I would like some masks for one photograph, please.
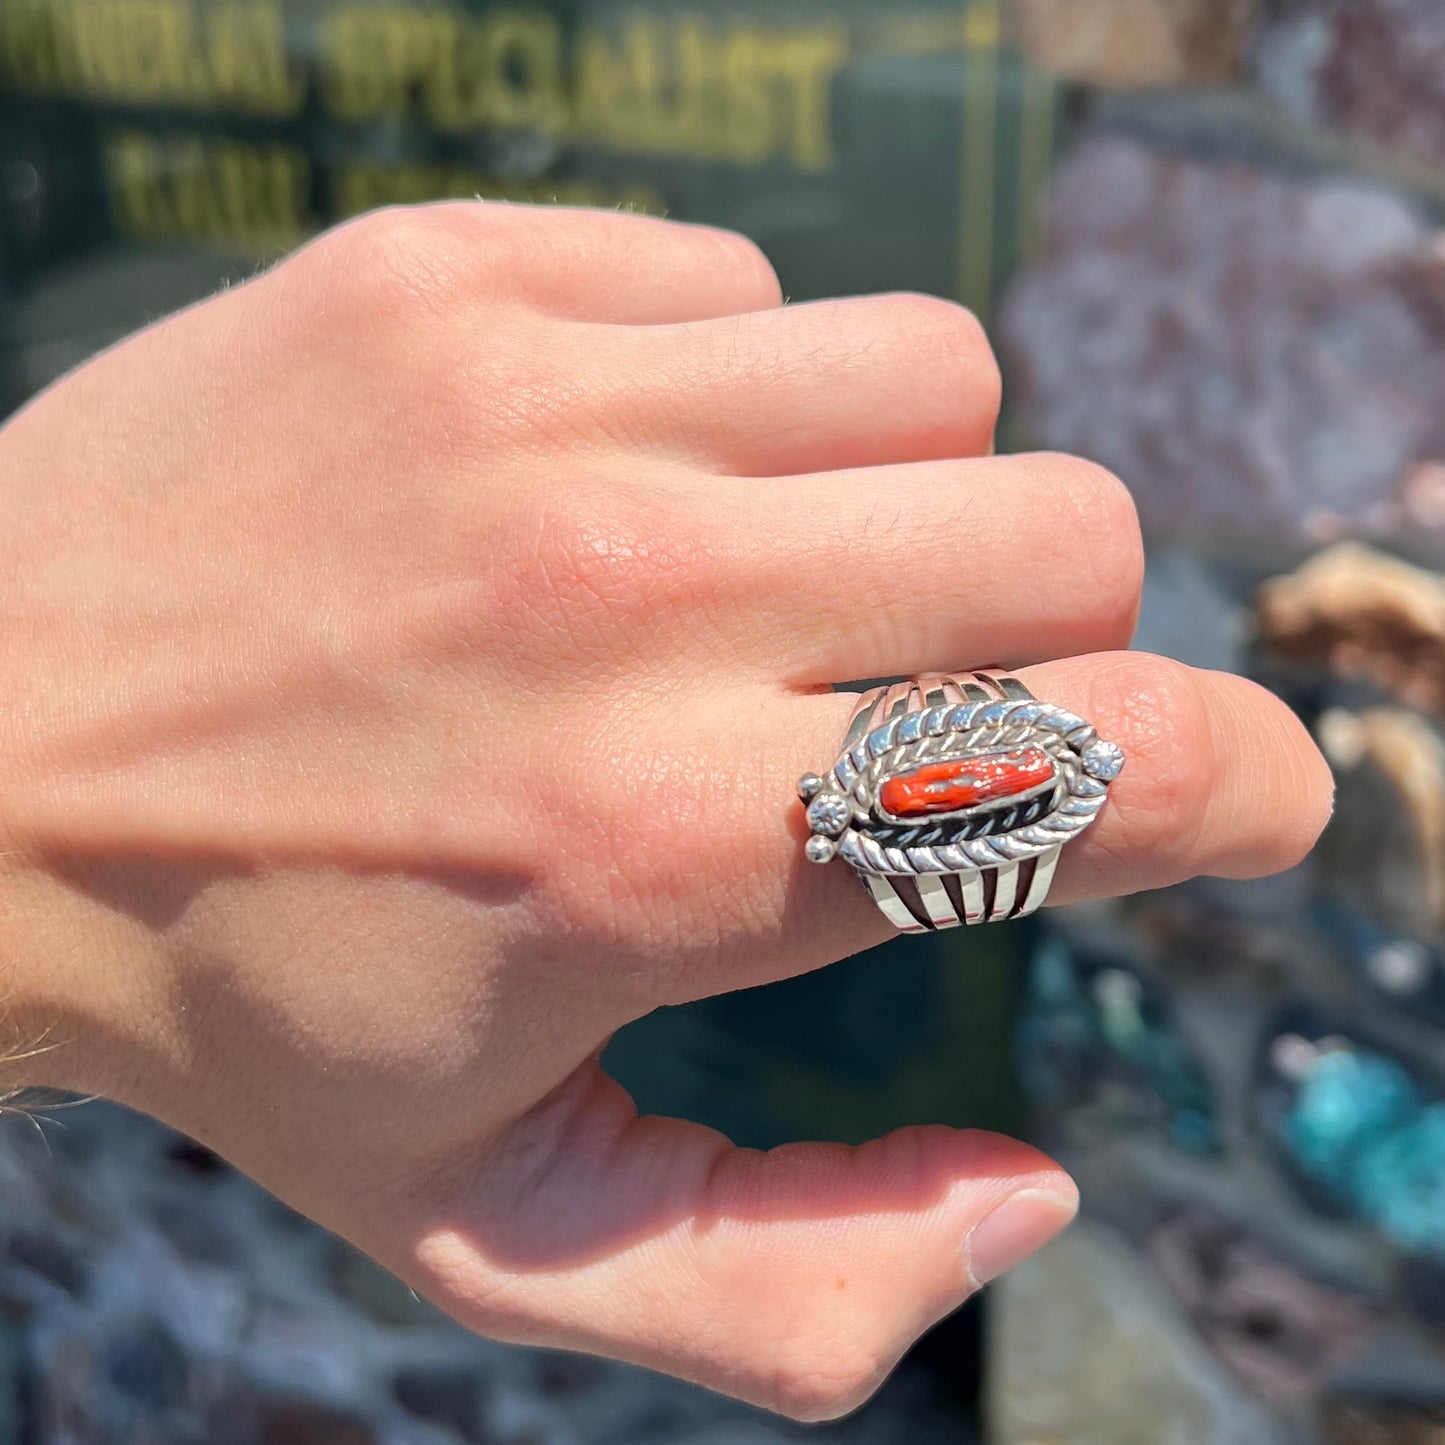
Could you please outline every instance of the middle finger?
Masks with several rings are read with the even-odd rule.
[[[683,326],[585,326],[568,343],[574,366],[584,366],[592,405],[629,442],[724,473],[759,477],[929,459],[983,455],[991,450],[1001,391],[998,367],[979,322],[965,308],[935,297],[892,294],[798,305]]]

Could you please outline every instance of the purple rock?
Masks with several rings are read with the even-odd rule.
[[[1261,27],[1255,46],[1255,70],[1261,86],[1289,111],[1380,146],[1426,158],[1445,159],[1445,7],[1436,0],[1315,0],[1309,4],[1295,4],[1282,16]]]
[[[1445,454],[1445,255],[1433,230],[1389,190],[1352,180],[1283,178],[1240,164],[1209,163],[1157,153],[1131,140],[1103,136],[1085,142],[1064,162],[1051,191],[1050,255],[1017,275],[1004,301],[1001,342],[1011,399],[1037,443],[1084,454],[1113,469],[1131,486],[1151,534],[1195,543],[1284,547],[1349,535],[1408,535],[1434,556],[1445,556],[1445,528],[1411,515],[1409,482],[1417,467]]]

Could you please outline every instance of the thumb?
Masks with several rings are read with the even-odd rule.
[[[853,1409],[871,1394],[918,1335],[985,1283],[1045,1243],[1070,1222],[1078,1201],[1071,1179],[1028,1145],[993,1134],[936,1127],[907,1128],[859,1147],[800,1143],[765,1152],[740,1149],[712,1130],[676,1119],[639,1116],[626,1093],[591,1063],[480,1156],[431,1174],[398,1249],[372,1250],[426,1296],[467,1325],[494,1338],[594,1352],[658,1369],[806,1421],[831,1418]]]

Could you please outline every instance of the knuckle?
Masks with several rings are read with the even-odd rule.
[[[859,1406],[879,1385],[889,1369],[884,1353],[866,1342],[836,1332],[829,1337],[809,1336],[779,1346],[765,1399],[776,1412],[800,1422],[815,1423],[838,1418]]]
[[[931,368],[929,375],[942,395],[958,389],[966,391],[972,410],[991,417],[998,412],[1002,397],[1002,378],[999,364],[982,323],[972,311],[958,302],[924,293],[900,292],[881,299],[892,311],[892,325],[913,356],[928,362]]]
[[[697,757],[664,742],[632,740],[616,729],[599,732],[578,747],[563,788],[549,812],[586,851],[559,881],[559,911],[576,935],[590,942],[648,950],[663,960],[653,975],[652,988],[666,991],[670,980],[683,981],[697,955],[711,952],[719,927],[709,913],[709,880],[719,871],[716,789],[701,774]]]
[[[743,952],[753,955],[775,938],[785,900],[774,876],[766,870],[774,841],[746,817],[742,799],[759,795],[754,765],[722,748],[694,741],[716,711],[709,699],[672,694],[645,698],[642,711],[622,720],[568,730],[576,740],[563,764],[552,761],[532,812],[547,830],[549,856],[565,861],[549,877],[549,905],[579,949],[650,959],[648,970],[634,981],[646,994],[646,1007],[689,1001],[714,991],[719,961]]]
[[[420,1295],[479,1334],[500,1341],[535,1340],[546,1328],[524,1283],[485,1264],[470,1240],[457,1231],[437,1230],[417,1240],[404,1275]]]
[[[703,262],[731,274],[745,284],[745,289],[759,298],[760,306],[781,304],[783,297],[780,281],[772,264],[758,244],[741,233],[716,227],[698,226],[691,229],[692,240]]]
[[[610,480],[606,485],[565,487],[553,490],[533,507],[523,530],[529,535],[520,582],[536,593],[545,594],[566,605],[589,604],[610,613],[641,618],[666,605],[670,593],[689,573],[689,548],[673,513],[657,504],[644,488]]]
[[[616,680],[622,660],[706,654],[707,634],[698,621],[717,586],[709,580],[722,570],[721,539],[691,509],[673,504],[644,481],[605,473],[551,486],[510,504],[500,526],[493,517],[482,530],[488,550],[487,574],[492,598],[491,624],[526,643],[531,663]]]
[[[1187,871],[1195,871],[1196,849],[1215,770],[1212,727],[1196,675],[1185,665],[1161,657],[1119,654],[1099,683],[1109,693],[1098,713],[1119,719],[1113,733],[1130,761],[1123,777],[1145,785],[1119,787],[1117,801],[1118,815],[1126,830],[1130,855],[1189,865]]]
[[[462,259],[457,236],[446,218],[446,206],[389,206],[354,219],[326,234],[302,255],[310,258],[312,274],[349,309],[368,318],[383,317],[411,318],[450,307],[457,292]]]
[[[1092,604],[1118,619],[1126,636],[1132,633],[1144,580],[1144,551],[1137,510],[1130,490],[1112,471],[1089,460],[1065,454],[1049,454],[1042,459],[1052,475],[1052,489],[1069,516],[1070,560],[1085,570]]]
[[[899,291],[878,299],[892,310],[895,323],[922,338],[931,338],[957,346],[975,347],[988,351],[989,345],[983,327],[973,312],[960,303],[947,298],[921,292]]]
[[[992,348],[982,324],[973,312],[960,303],[946,298],[919,292],[898,292],[884,298],[884,303],[892,308],[894,324],[919,344],[988,364],[997,370]]]

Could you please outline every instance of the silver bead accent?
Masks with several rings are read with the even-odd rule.
[[[808,861],[817,864],[826,864],[832,860],[836,852],[836,844],[831,838],[815,835],[809,838],[805,846],[805,855]]]
[[[1092,777],[1105,782],[1111,781],[1119,775],[1125,761],[1123,751],[1116,744],[1098,738],[1083,749],[1080,760],[1085,771]]]
[[[851,817],[851,809],[847,800],[837,793],[821,793],[814,797],[807,810],[807,821],[813,833],[836,837],[841,835],[848,825]]]
[[[797,789],[800,800],[807,803],[824,787],[824,780],[818,775],[814,773],[806,773],[798,780]]]

